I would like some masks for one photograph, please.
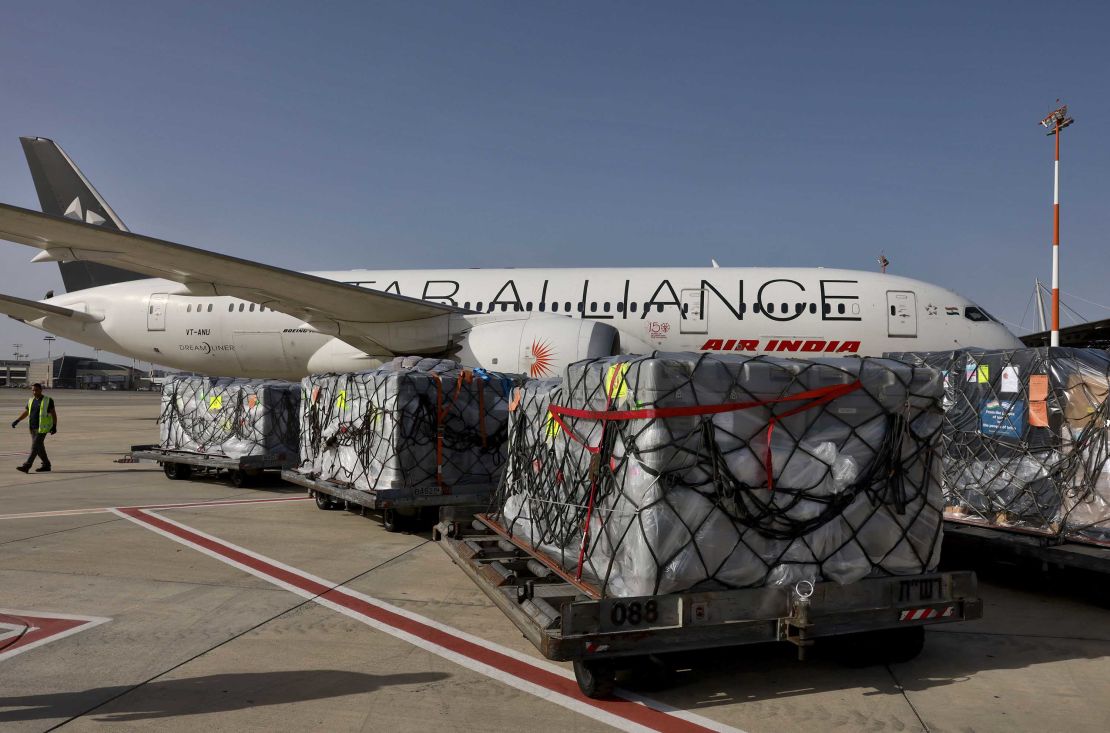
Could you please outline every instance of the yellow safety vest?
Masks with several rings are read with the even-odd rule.
[[[42,434],[49,433],[53,426],[53,416],[49,415],[49,410],[52,405],[52,399],[44,394],[39,407],[38,433]],[[33,397],[28,400],[27,408],[28,416],[31,412],[34,399]]]

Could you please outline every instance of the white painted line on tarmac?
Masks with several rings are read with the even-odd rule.
[[[0,661],[102,624],[111,620],[110,618],[39,611],[8,609],[0,608],[0,628],[6,630],[0,636]]]
[[[113,509],[116,514],[165,537],[439,656],[516,688],[624,731],[675,731],[739,733],[743,731],[687,711],[677,709],[642,696],[619,692],[619,699],[593,700],[582,695],[572,675],[564,668],[517,652],[377,599],[348,589],[192,528],[143,508]]]
[[[300,496],[288,497],[246,499],[214,500],[183,503],[142,505],[125,508],[132,509],[206,508],[267,503],[272,503],[306,501],[309,497]],[[72,516],[101,513],[109,513],[114,511],[119,507],[95,507],[93,508],[81,508],[62,510],[8,514],[0,515],[0,520]]]

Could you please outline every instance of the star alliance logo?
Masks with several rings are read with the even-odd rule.
[[[938,307],[930,302],[926,307],[927,314],[930,316],[935,316],[938,312]]]
[[[64,217],[94,225],[99,225],[105,223],[106,219],[91,210],[85,210],[83,215],[80,198],[76,197],[71,203],[64,213]]]

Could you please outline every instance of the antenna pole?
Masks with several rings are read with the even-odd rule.
[[[1042,285],[1038,277],[1035,281],[1035,295],[1039,330],[1043,331],[1047,330],[1047,326],[1045,316],[1042,289]]]
[[[1060,147],[1061,131],[1075,121],[1067,115],[1067,105],[1063,105],[1051,113],[1039,123],[1044,127],[1053,130],[1047,134],[1055,136],[1054,184],[1053,199],[1053,227],[1051,325],[1050,346],[1059,346],[1059,249],[1060,242],[1059,233],[1060,212],[1059,195]]]

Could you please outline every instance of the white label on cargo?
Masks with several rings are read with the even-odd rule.
[[[857,408],[842,407],[838,407],[835,411],[839,414],[857,414]]]
[[[1018,367],[1014,366],[1007,366],[1003,368],[1001,375],[1001,383],[1000,392],[1004,394],[1011,393],[1017,393],[1020,389],[1020,384]]]

